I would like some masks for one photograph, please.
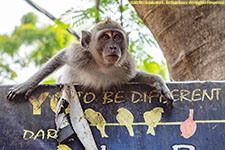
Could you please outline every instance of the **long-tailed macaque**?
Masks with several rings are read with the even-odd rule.
[[[136,68],[135,62],[129,51],[128,34],[124,31],[120,25],[111,19],[107,19],[106,21],[99,23],[93,28],[89,31],[82,31],[82,38],[80,43],[74,44],[67,48],[61,50],[52,58],[36,73],[25,82],[15,86],[11,88],[9,92],[7,98],[12,101],[16,95],[24,94],[26,99],[30,94],[44,78],[62,66],[66,65],[65,71],[61,79],[60,83],[77,83],[85,87],[94,89],[98,91],[105,90],[110,87],[115,85],[119,85],[130,82],[138,82],[151,85],[155,87],[159,93],[162,93],[167,99],[171,107],[173,97],[168,88],[164,82],[159,76],[150,74],[142,71],[138,71]]]

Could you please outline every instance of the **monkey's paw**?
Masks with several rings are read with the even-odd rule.
[[[155,86],[158,93],[163,95],[166,99],[167,100],[163,103],[166,103],[167,107],[170,109],[174,108],[173,107],[173,101],[174,99],[172,94],[169,89],[165,83],[157,82],[155,82],[154,85]]]
[[[10,100],[14,100],[17,95],[24,95],[24,98],[27,99],[28,99],[31,93],[35,88],[37,86],[30,86],[25,83],[21,83],[23,84],[16,85],[9,89],[9,91],[7,95],[7,99]]]

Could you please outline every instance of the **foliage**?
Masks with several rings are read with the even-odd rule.
[[[28,14],[23,16],[21,20],[22,24],[30,24],[30,23],[34,25],[37,23],[37,16],[36,15],[32,13],[28,13]]]
[[[56,25],[46,25],[41,27],[37,25],[38,19],[36,15],[32,13],[29,13],[23,16],[21,20],[21,25],[15,28],[11,35],[0,35],[0,71],[2,79],[15,79],[17,76],[16,70],[19,68],[25,67],[32,63],[36,66],[39,66],[43,64],[59,50],[67,46],[71,41],[75,41],[75,38],[64,29],[70,26],[75,27],[77,33],[81,30],[88,29],[96,23],[96,20],[102,21],[109,17],[118,22],[123,26],[126,31],[131,31],[130,36],[130,50],[136,59],[138,68],[143,69],[148,72],[155,74],[160,74],[167,81],[167,75],[166,77],[167,69],[165,61],[160,62],[156,62],[151,54],[151,48],[156,46],[156,43],[148,28],[144,24],[128,1],[122,0],[123,4],[121,6],[121,0],[100,0],[100,5],[98,10],[93,0],[90,0],[91,7],[76,9],[69,9],[62,15],[60,19],[55,20]],[[43,82],[47,84],[55,82],[55,79],[51,78]],[[67,20],[71,21],[71,24],[64,24]],[[17,64],[17,69],[9,64],[13,64]],[[85,7],[83,4],[85,2],[81,2],[81,5]]]
[[[48,78],[41,83],[43,84],[52,84],[56,83],[56,79],[53,77],[49,77],[51,78]]]
[[[36,66],[38,66],[46,62],[50,58],[59,50],[67,46],[71,41],[75,39],[71,34],[69,34],[61,24],[56,26],[48,25],[41,27],[37,27],[37,16],[32,13],[28,13],[22,17],[20,26],[15,28],[11,35],[0,35],[0,69],[1,67],[0,73],[5,75],[4,78],[14,79],[17,75],[13,68],[9,65],[10,63],[17,64],[22,67],[26,66],[32,62],[34,62]],[[25,46],[31,48],[31,50],[24,52]],[[8,62],[9,58],[13,58],[13,62]],[[23,57],[21,53],[26,53]]]
[[[166,77],[167,70],[166,63],[163,61],[157,63],[150,54],[146,52],[149,48],[151,53],[151,48],[157,46],[156,42],[153,37],[148,28],[144,25],[143,21],[139,18],[136,12],[133,8],[128,1],[123,0],[122,8],[120,1],[116,0],[100,0],[100,4],[99,9],[96,9],[95,3],[90,2],[93,7],[76,10],[72,8],[67,11],[61,16],[61,20],[66,21],[68,17],[73,19],[71,25],[76,27],[80,29],[88,29],[96,23],[95,21],[97,17],[101,21],[105,20],[108,16],[120,23],[124,27],[126,31],[132,31],[130,34],[130,50],[134,55],[137,62],[137,66],[142,69],[148,72],[155,74],[160,74],[167,81],[167,75]]]

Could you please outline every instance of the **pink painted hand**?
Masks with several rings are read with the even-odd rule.
[[[183,136],[185,138],[190,138],[195,133],[197,126],[197,125],[193,119],[194,110],[192,109],[190,109],[189,112],[189,116],[185,121],[181,123],[180,128],[181,132],[182,132],[181,136]]]

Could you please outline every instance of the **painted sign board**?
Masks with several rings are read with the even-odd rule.
[[[188,150],[202,150],[225,149],[224,143],[225,139],[225,82],[183,82],[181,83],[168,83],[168,86],[172,92],[175,100],[173,109],[169,110],[163,102],[165,99],[157,94],[154,88],[146,85],[134,84],[123,85],[120,88],[112,89],[102,93],[96,93],[90,90],[84,91],[78,85],[76,88],[84,111],[90,124],[93,135],[100,150]],[[65,149],[80,150],[84,149],[74,134],[73,141],[58,145],[54,135],[56,133],[54,120],[57,102],[60,96],[60,87],[53,85],[40,85],[34,92],[28,102],[19,97],[16,102],[11,102],[6,99],[6,95],[10,86],[0,86],[0,136],[0,150],[9,150],[13,149],[18,150],[46,150]]]

